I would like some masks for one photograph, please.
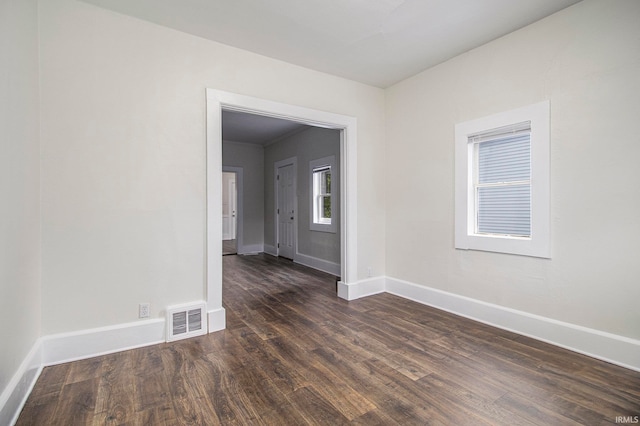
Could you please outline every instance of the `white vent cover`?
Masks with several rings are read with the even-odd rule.
[[[205,302],[198,302],[196,303],[173,306],[167,308],[167,340],[168,342],[206,334],[207,330],[206,313]]]

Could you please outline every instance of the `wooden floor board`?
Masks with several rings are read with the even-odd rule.
[[[135,412],[134,387],[134,378],[127,373],[132,371],[131,357],[129,353],[125,352],[104,356],[100,374],[101,379],[97,390],[94,422],[98,424],[129,424],[133,423],[136,416]]]
[[[34,395],[33,392],[29,397],[29,402],[28,409],[24,409],[21,414],[19,419],[18,424],[33,425],[46,425],[52,419],[56,418],[56,412],[60,399],[60,391],[43,394]]]
[[[497,329],[392,295],[381,294],[349,302],[336,297],[336,277],[267,255],[223,257],[223,301],[227,316],[227,330],[181,341],[152,346],[44,368],[18,420],[17,425],[189,425],[449,425],[453,424],[494,425],[593,425],[616,424],[617,416],[640,416],[640,374],[504,330]]]
[[[52,418],[57,419],[64,419],[64,421],[55,422],[55,424],[84,425],[93,424],[95,413],[97,391],[100,380],[97,378],[91,378],[81,381],[74,381],[63,386],[59,396],[59,401],[64,401],[64,405],[59,403]]]

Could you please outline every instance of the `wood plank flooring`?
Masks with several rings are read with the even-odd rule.
[[[591,425],[616,424],[617,416],[640,416],[640,373],[608,364],[518,335],[484,325],[387,294],[377,295],[349,303],[336,297],[335,278],[267,255],[224,257],[223,299],[227,314],[227,329],[207,336],[153,346],[45,368],[19,418],[17,425],[423,425]]]

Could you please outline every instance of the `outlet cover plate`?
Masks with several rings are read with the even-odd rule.
[[[150,303],[140,303],[139,306],[139,318],[148,318],[150,315]]]

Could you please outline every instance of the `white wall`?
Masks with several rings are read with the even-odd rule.
[[[260,145],[223,141],[222,158],[222,166],[242,167],[243,171],[243,234],[242,241],[238,241],[238,247],[262,247],[264,243],[264,193],[263,189],[264,169],[264,148]]]
[[[205,275],[205,88],[212,88],[357,117],[358,123],[358,182],[368,183],[358,190],[358,276],[365,277],[367,265],[377,265],[383,274],[385,233],[376,231],[384,220],[384,209],[372,187],[382,187],[384,176],[379,172],[384,161],[384,94],[382,90],[277,61],[71,0],[41,1],[41,85],[43,269],[43,333],[48,334],[136,321],[138,302],[151,302],[151,318],[161,316],[166,305],[202,299]]]
[[[358,121],[358,279],[373,276],[393,278],[639,340],[640,260],[640,191],[640,136],[633,126],[640,113],[640,2],[586,0],[542,21],[437,66],[384,91],[249,53],[71,0],[0,0],[0,174],[0,193],[4,207],[0,214],[0,321],[16,328],[0,328],[0,423],[12,416],[35,373],[27,361],[38,361],[38,354],[28,355],[39,336],[137,321],[137,303],[150,301],[152,317],[160,317],[167,305],[203,298],[205,259],[205,87],[213,88],[356,117]],[[453,140],[455,123],[545,100],[551,100],[552,260],[453,249]]]
[[[0,0],[0,198],[2,206],[0,210],[0,325],[0,343],[0,424],[6,419],[2,409],[5,402],[3,393],[14,375],[40,335],[40,192],[38,86],[38,53],[37,2],[33,0]],[[14,402],[9,401],[9,410]]]
[[[265,202],[265,243],[274,247],[276,243],[275,228],[275,214],[274,163],[294,156],[297,160],[297,180],[296,184],[297,200],[297,245],[296,252],[308,256],[340,265],[340,220],[339,216],[340,206],[340,169],[340,131],[336,130],[313,127],[285,138],[265,147],[265,171],[264,180]],[[338,226],[335,233],[319,232],[310,230],[310,175],[309,162],[331,155],[335,156],[336,169],[332,172],[334,199],[336,203],[335,210]]]
[[[640,113],[640,2],[633,0],[608,1],[586,0],[552,16],[424,72],[387,90],[387,163],[390,171],[386,180],[387,276],[550,318],[636,339],[640,338],[640,244],[640,166],[640,134],[635,126]],[[454,249],[454,124],[549,99],[551,108],[551,260]]]

